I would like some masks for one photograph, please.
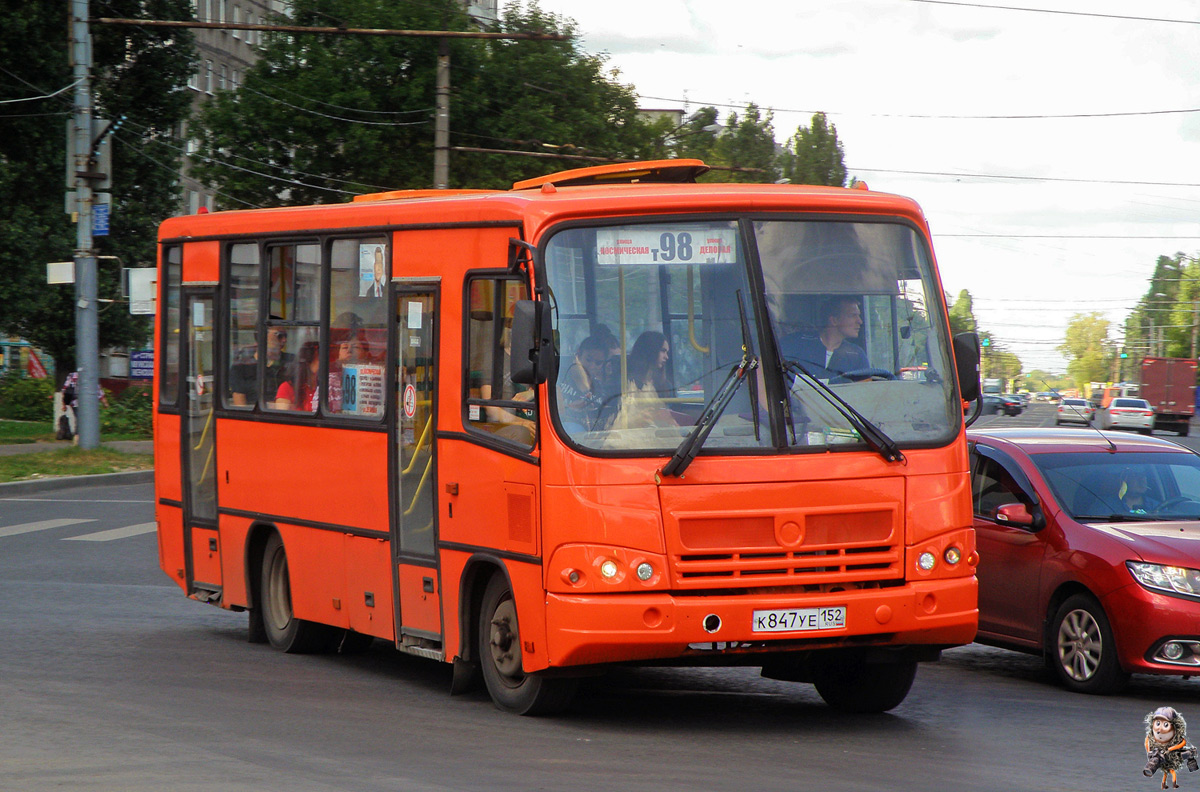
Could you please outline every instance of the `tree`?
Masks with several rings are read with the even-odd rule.
[[[949,309],[949,318],[952,334],[977,331],[977,322],[973,312],[973,302],[969,290],[962,289],[957,298],[951,305]]]
[[[5,23],[0,28],[0,63],[8,64],[0,81],[0,101],[42,96],[46,99],[5,105],[0,120],[0,294],[4,294],[4,308],[0,313],[0,331],[24,337],[54,357],[59,380],[74,368],[74,295],[70,286],[46,286],[45,263],[72,259],[76,232],[64,210],[64,166],[67,155],[66,121],[71,115],[72,92],[47,96],[73,82],[67,55],[69,24],[60,4],[0,0]],[[133,27],[93,27],[93,87],[99,117],[125,120],[114,137],[111,236],[96,238],[98,255],[115,255],[126,265],[153,264],[157,223],[178,209],[178,143],[170,132],[188,113],[187,76],[193,72],[194,50],[190,34]],[[141,343],[148,334],[146,322],[111,303],[99,313],[100,348]],[[107,0],[104,14],[116,17],[186,19],[191,15],[187,0]],[[99,297],[110,300],[119,298],[120,270],[117,264],[103,259],[99,266]]]
[[[1108,380],[1114,357],[1115,349],[1108,336],[1110,324],[1099,311],[1086,314],[1075,314],[1068,323],[1063,344],[1057,348],[1068,360],[1068,373],[1079,383]]]
[[[233,200],[270,205],[339,201],[353,193],[431,187],[438,41],[419,37],[323,36],[307,34],[269,37],[260,60],[246,73],[240,90],[220,93],[198,117],[201,156],[193,173]],[[567,41],[448,40],[452,68],[451,145],[631,159],[653,144],[646,124],[638,117],[634,92],[604,71],[604,59],[582,51],[573,25],[534,6],[508,5],[499,26],[505,32],[563,33]],[[343,0],[337,5],[338,21],[346,26],[403,29],[467,29],[468,21],[458,0],[398,3],[387,0]],[[505,188],[520,179],[594,163],[583,160],[536,158],[474,152],[453,152],[450,170],[450,186]],[[299,0],[292,4],[294,25],[328,25],[324,0]]]
[[[712,158],[709,164],[741,169],[755,169],[751,171],[728,171],[713,175],[713,179],[723,181],[768,183],[776,181],[779,177],[776,161],[776,146],[772,121],[773,115],[769,110],[763,117],[755,103],[749,103],[740,117],[735,113],[730,113],[723,132],[718,135],[713,145]]]
[[[844,150],[837,136],[836,127],[828,122],[824,113],[813,114],[810,127],[801,125],[789,140],[780,156],[780,169],[782,176],[792,183],[844,187],[846,183],[847,174],[844,162]]]

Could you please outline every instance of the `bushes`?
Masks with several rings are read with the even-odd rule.
[[[100,428],[102,434],[131,435],[148,438],[152,437],[152,400],[151,387],[147,385],[132,385],[118,395],[108,397],[108,405],[100,410]]]
[[[53,421],[53,404],[54,386],[52,380],[27,378],[16,373],[11,373],[0,379],[0,418],[35,421]]]

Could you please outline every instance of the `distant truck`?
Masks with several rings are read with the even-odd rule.
[[[985,378],[982,382],[982,392],[986,394],[998,394],[1002,392],[1002,387],[1003,383],[1001,379],[997,378]]]
[[[1139,396],[1149,402],[1155,413],[1155,429],[1176,431],[1180,436],[1188,436],[1191,417],[1195,416],[1195,395],[1197,376],[1197,361],[1193,359],[1148,357],[1142,361]]]

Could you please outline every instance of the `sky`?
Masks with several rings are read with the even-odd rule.
[[[723,115],[753,102],[772,111],[776,140],[782,144],[819,110],[836,126],[848,171],[877,191],[906,195],[920,203],[930,224],[944,287],[952,298],[969,289],[979,326],[1020,357],[1026,370],[1066,371],[1059,351],[1069,319],[1077,313],[1100,312],[1114,324],[1110,336],[1120,343],[1123,319],[1145,293],[1158,256],[1200,256],[1200,2],[1179,0],[963,0],[604,0],[539,0],[541,9],[576,21],[585,51],[606,55],[620,82],[634,86],[642,109],[719,107]]]

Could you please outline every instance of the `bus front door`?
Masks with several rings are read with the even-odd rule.
[[[214,296],[211,289],[189,290],[185,291],[185,332],[183,353],[187,362],[185,401],[182,425],[182,462],[185,554],[187,591],[189,596],[206,601],[219,601],[222,589],[217,513],[214,393]]]
[[[397,646],[410,650],[433,649],[441,645],[440,584],[437,563],[436,427],[435,422],[436,389],[437,287],[428,283],[402,286],[397,290],[396,419],[393,424],[391,496],[393,567],[395,573]]]

